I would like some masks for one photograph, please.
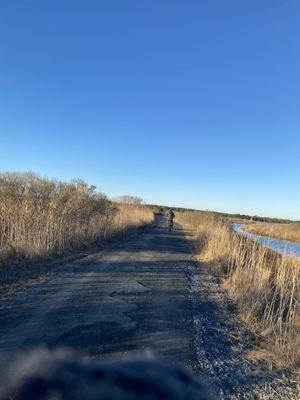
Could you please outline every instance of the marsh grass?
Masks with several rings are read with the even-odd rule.
[[[300,223],[290,223],[288,224],[254,224],[250,225],[245,228],[246,231],[251,233],[272,238],[300,243]]]
[[[80,180],[76,180],[69,182],[62,182],[44,178],[32,173],[5,173],[0,175],[0,262],[8,262],[9,259],[19,257],[30,261],[43,258],[49,258],[79,249],[86,248],[121,236],[125,236],[133,229],[151,222],[154,214],[147,208],[133,205],[119,205],[108,201],[105,195],[96,191],[94,186],[91,186]]]
[[[300,321],[299,308],[300,292],[299,281],[300,263],[299,259],[292,257],[284,257],[266,248],[259,244],[233,232],[226,219],[219,219],[210,214],[196,213],[177,213],[177,222],[187,224],[195,230],[195,249],[201,260],[209,263],[214,272],[224,273],[224,285],[237,303],[241,316],[248,324],[257,337],[256,347],[249,353],[249,357],[268,359],[271,365],[284,366],[299,366],[300,356],[299,352],[300,346]]]

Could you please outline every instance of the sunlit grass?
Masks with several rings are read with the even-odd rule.
[[[277,239],[291,241],[300,243],[300,223],[292,223],[288,224],[254,224],[250,225],[245,228],[246,231],[252,233]]]
[[[218,219],[209,214],[201,213],[177,213],[177,221],[183,224],[187,224],[195,230],[195,249],[201,260],[209,263],[214,271],[224,274],[224,284],[230,294],[235,300],[239,308],[241,316],[258,336],[260,349],[264,359],[268,358],[273,363],[283,366],[300,364],[300,345],[299,341],[300,335],[300,316],[299,312],[300,290],[299,283],[300,261],[294,257],[284,257],[266,248],[259,244],[233,232],[226,219]],[[256,348],[256,358],[258,353]]]
[[[27,260],[32,260],[36,258],[48,258],[78,249],[87,247],[121,236],[125,236],[132,229],[150,223],[153,219],[153,213],[145,207],[134,205],[119,205],[108,201],[105,195],[97,192],[94,186],[90,186],[80,180],[69,182],[61,182],[40,177],[31,173],[9,173],[0,175],[0,261],[4,262],[10,258],[20,257]]]

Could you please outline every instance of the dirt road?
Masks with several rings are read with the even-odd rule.
[[[149,350],[171,361],[183,363],[192,367],[196,356],[193,346],[192,338],[194,333],[193,316],[189,291],[189,278],[186,273],[192,257],[183,230],[178,230],[169,235],[164,228],[157,226],[148,229],[132,240],[115,246],[107,252],[99,253],[78,262],[43,283],[20,294],[0,310],[0,350],[12,351],[38,345],[61,346],[70,346],[100,357],[117,356]]]
[[[166,229],[164,218],[158,218],[154,226],[147,228],[126,243],[120,243],[110,248],[75,262],[41,283],[33,286],[1,305],[0,312],[0,351],[12,352],[32,347],[46,345],[50,347],[60,346],[74,348],[98,358],[117,358],[138,354],[144,351],[150,352],[170,363],[180,363],[207,378],[216,389],[221,399],[261,399],[276,398],[273,389],[275,381],[255,365],[245,361],[242,355],[243,344],[233,338],[231,326],[226,315],[230,307],[214,279],[204,274],[195,262],[189,248],[187,232],[177,225],[175,230],[169,234]]]

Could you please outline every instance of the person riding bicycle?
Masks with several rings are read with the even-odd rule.
[[[173,224],[175,216],[174,212],[172,208],[170,208],[170,209],[167,213],[167,219],[169,228],[169,232],[173,226]]]

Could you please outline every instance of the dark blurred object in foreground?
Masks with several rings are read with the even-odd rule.
[[[24,355],[17,360],[12,362],[1,377],[2,383],[0,391],[0,400],[9,400],[13,399],[24,400],[125,400],[156,400],[160,399],[169,400],[208,400],[212,399],[203,383],[179,367],[166,365],[160,362],[145,358],[137,360],[113,362],[101,362],[86,358],[81,358],[62,350],[49,351],[45,350],[39,350]]]

